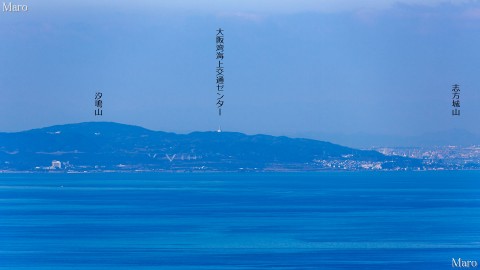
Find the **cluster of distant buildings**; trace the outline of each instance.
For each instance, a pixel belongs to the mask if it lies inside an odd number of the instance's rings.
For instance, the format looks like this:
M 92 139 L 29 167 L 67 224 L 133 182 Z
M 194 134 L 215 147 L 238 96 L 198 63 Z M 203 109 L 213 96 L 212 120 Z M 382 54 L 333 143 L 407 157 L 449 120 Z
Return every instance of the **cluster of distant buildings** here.
M 473 145 L 471 146 L 444 146 L 422 147 L 384 147 L 371 149 L 388 156 L 398 156 L 418 159 L 422 160 L 424 165 L 438 169 L 480 169 L 480 145 Z
M 39 170 L 53 170 L 62 169 L 62 162 L 57 160 L 53 160 L 51 164 L 51 166 L 42 167 L 38 166 L 34 169 Z
M 349 159 L 343 160 L 314 160 L 315 163 L 319 165 L 324 169 L 339 170 L 346 170 L 350 171 L 361 170 L 380 170 L 384 169 L 382 166 L 382 162 L 366 161 L 361 161 Z M 397 169 L 400 170 L 400 167 Z
M 462 159 L 466 159 L 474 161 L 480 161 L 480 146 L 472 146 L 465 147 L 455 146 L 448 146 L 426 147 L 385 147 L 372 149 L 388 156 L 399 156 L 420 159 Z

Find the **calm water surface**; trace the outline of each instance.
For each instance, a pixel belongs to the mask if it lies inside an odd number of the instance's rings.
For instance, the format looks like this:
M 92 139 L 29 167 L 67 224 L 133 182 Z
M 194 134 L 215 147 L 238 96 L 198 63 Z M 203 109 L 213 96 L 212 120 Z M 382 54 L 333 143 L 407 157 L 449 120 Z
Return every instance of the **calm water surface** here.
M 448 269 L 452 269 L 452 258 L 460 258 L 480 261 L 480 172 L 367 172 L 262 174 L 0 174 L 0 269 Z

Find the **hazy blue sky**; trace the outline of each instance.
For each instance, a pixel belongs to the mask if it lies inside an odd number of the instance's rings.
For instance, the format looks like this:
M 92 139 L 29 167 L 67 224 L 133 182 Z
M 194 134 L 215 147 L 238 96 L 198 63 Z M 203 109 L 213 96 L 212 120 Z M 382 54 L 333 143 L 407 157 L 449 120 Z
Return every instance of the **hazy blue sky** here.
M 294 136 L 306 134 L 345 134 L 414 135 L 459 127 L 480 134 L 480 3 L 476 1 L 401 0 L 397 1 L 307 1 L 218 1 L 107 1 L 29 1 L 29 12 L 12 14 L 0 12 L 0 131 L 16 131 L 56 124 L 101 120 L 140 125 L 151 129 L 184 133 L 199 130 L 216 130 L 220 121 L 224 130 Z M 219 120 L 216 107 L 215 56 L 215 30 L 220 27 L 225 29 L 225 103 L 222 116 Z M 451 117 L 451 86 L 454 82 L 461 85 L 461 117 Z M 96 91 L 104 92 L 103 117 L 94 117 L 94 96 Z

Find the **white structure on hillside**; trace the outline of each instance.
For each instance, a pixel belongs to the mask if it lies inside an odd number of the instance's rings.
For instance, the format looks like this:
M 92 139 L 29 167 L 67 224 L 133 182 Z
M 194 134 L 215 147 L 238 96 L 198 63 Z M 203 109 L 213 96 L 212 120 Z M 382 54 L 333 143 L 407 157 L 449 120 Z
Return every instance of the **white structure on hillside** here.
M 61 169 L 62 167 L 62 165 L 60 161 L 54 160 L 53 159 L 51 169 Z

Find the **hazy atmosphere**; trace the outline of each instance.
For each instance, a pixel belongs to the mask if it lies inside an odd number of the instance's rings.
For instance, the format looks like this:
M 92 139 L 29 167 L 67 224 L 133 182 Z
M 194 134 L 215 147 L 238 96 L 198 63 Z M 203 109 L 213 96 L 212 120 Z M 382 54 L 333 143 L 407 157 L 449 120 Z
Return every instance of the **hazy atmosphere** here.
M 480 100 L 478 75 L 480 71 L 480 4 L 476 1 L 432 1 L 308 1 L 240 1 L 233 3 L 221 1 L 152 1 L 97 3 L 93 1 L 29 1 L 28 13 L 0 13 L 0 115 L 0 131 L 17 131 L 57 124 L 91 121 L 111 121 L 142 126 L 151 129 L 182 133 L 217 129 L 220 124 L 225 131 L 309 137 L 334 141 L 336 137 L 360 134 L 380 136 L 415 136 L 447 130 L 463 130 L 476 134 L 480 134 Z M 225 85 L 223 113 L 217 116 L 215 29 L 224 28 L 225 42 Z M 452 116 L 452 84 L 460 84 L 461 116 Z M 103 116 L 94 116 L 95 92 L 103 92 Z
M 476 268 L 480 259 L 480 0 L 177 0 L 100 1 L 96 0 L 19 0 L 0 2 L 0 230 L 0 270 L 185 269 L 205 270 L 274 269 L 332 270 L 345 269 L 388 269 L 407 270 Z

